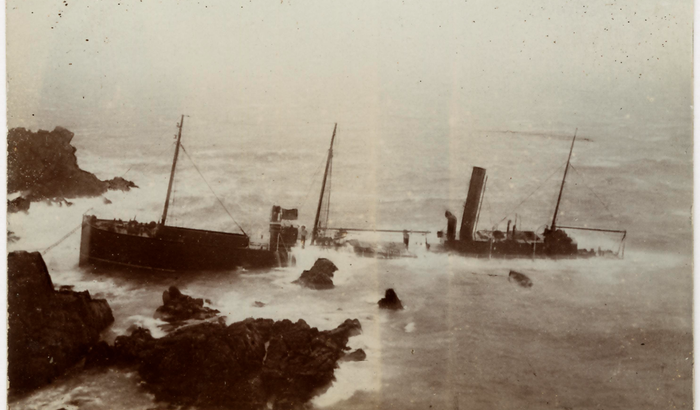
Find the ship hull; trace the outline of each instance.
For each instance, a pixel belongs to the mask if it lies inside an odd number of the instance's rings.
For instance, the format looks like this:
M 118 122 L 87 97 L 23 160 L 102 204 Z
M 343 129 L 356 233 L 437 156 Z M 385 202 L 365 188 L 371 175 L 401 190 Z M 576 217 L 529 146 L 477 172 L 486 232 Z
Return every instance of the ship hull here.
M 243 235 L 175 227 L 164 227 L 154 237 L 122 232 L 106 229 L 104 225 L 112 221 L 99 220 L 86 216 L 83 220 L 81 237 L 80 258 L 80 266 L 108 264 L 128 269 L 142 269 L 166 271 L 183 271 L 232 270 L 240 267 L 247 268 L 266 268 L 286 265 L 288 255 L 285 251 L 277 252 L 266 249 L 256 249 L 248 246 L 248 238 Z
M 453 240 L 444 242 L 445 249 L 468 257 L 504 259 L 527 258 L 545 258 L 560 259 L 585 258 L 595 256 L 595 252 L 577 249 L 576 244 L 571 244 L 567 246 L 553 246 L 550 244 L 540 242 L 536 243 L 530 243 L 510 240 L 498 241 L 469 241 Z

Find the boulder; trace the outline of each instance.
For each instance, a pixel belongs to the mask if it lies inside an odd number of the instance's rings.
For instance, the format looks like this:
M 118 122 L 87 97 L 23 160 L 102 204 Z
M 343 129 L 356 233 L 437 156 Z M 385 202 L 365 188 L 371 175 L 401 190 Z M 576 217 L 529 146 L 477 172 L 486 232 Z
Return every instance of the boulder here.
M 162 294 L 163 304 L 156 311 L 154 317 L 170 323 L 181 322 L 188 320 L 203 320 L 215 317 L 220 311 L 206 307 L 204 307 L 204 300 L 200 298 L 195 299 L 187 295 L 182 294 L 177 287 L 172 286 Z
M 155 394 L 157 400 L 167 402 L 172 405 L 213 408 L 261 409 L 265 408 L 284 409 L 300 408 L 322 389 L 327 388 L 334 379 L 334 370 L 347 349 L 348 338 L 362 330 L 358 320 L 347 320 L 334 330 L 322 331 L 311 327 L 302 320 L 295 322 L 251 318 L 226 326 L 223 321 L 202 323 L 180 329 L 160 339 L 154 339 L 146 329 L 138 328 L 129 336 L 118 336 L 111 352 L 103 352 L 102 357 L 110 357 L 113 364 L 136 364 L 144 387 Z M 92 362 L 105 362 L 101 357 Z
M 295 283 L 313 289 L 321 290 L 334 288 L 333 280 L 334 272 L 339 269 L 330 260 L 323 258 L 319 258 L 310 270 L 303 271 L 299 279 L 291 283 Z
M 8 373 L 11 389 L 18 391 L 30 389 L 49 383 L 83 358 L 99 341 L 101 332 L 114 321 L 111 309 L 105 299 L 92 299 L 87 291 L 79 292 L 68 290 L 55 291 L 52 281 L 41 255 L 37 252 L 31 253 L 21 251 L 8 254 Z
M 7 168 L 7 193 L 22 191 L 25 199 L 33 202 L 46 199 L 100 196 L 109 189 L 128 190 L 137 186 L 131 182 L 118 177 L 108 181 L 101 181 L 93 174 L 79 168 L 75 153 L 77 149 L 70 144 L 75 134 L 63 127 L 56 127 L 52 132 L 41 130 L 34 132 L 21 128 L 13 128 L 8 131 L 7 142 L 8 151 Z
M 513 282 L 521 286 L 522 287 L 529 288 L 533 286 L 533 284 L 529 277 L 521 273 L 514 271 L 510 271 L 509 276 L 508 278 L 509 282 Z
M 378 301 L 379 308 L 383 309 L 398 310 L 402 310 L 403 308 L 401 301 L 393 289 L 387 289 L 385 292 L 385 297 Z

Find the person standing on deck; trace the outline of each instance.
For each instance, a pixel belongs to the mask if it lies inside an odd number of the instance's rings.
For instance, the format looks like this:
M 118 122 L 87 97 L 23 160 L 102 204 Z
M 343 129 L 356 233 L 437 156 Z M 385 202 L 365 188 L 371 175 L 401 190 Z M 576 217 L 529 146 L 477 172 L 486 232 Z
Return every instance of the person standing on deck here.
M 403 241 L 405 245 L 406 249 L 408 249 L 409 245 L 409 234 L 407 230 L 404 230 L 403 233 Z
M 303 249 L 305 248 L 305 244 L 307 233 L 305 226 L 303 226 L 301 227 L 300 236 L 302 248 Z

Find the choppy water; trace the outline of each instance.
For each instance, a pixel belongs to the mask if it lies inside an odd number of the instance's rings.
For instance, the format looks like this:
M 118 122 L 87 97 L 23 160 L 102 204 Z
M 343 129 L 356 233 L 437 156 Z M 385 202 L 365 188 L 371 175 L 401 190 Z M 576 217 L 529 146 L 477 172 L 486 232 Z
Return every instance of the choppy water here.
M 549 222 L 568 149 L 574 127 L 580 128 L 559 222 L 628 229 L 625 260 L 491 261 L 425 253 L 422 236 L 411 237 L 417 259 L 381 260 L 358 258 L 349 253 L 314 249 L 297 250 L 298 267 L 267 271 L 138 276 L 115 272 L 87 273 L 78 268 L 79 231 L 44 255 L 55 284 L 89 290 L 94 297 L 108 298 L 116 320 L 104 337 L 108 341 L 136 326 L 146 326 L 156 335 L 163 335 L 153 314 L 161 302 L 162 291 L 173 284 L 192 296 L 208 298 L 232 322 L 251 317 L 302 319 L 321 329 L 334 328 L 346 318 L 359 318 L 364 331 L 349 344 L 368 353 L 366 362 L 340 364 L 333 387 L 314 401 L 315 407 L 344 409 L 385 408 L 690 408 L 692 401 L 692 234 L 690 217 L 692 202 L 692 141 L 687 120 L 662 112 L 657 120 L 620 129 L 615 118 L 551 125 L 541 132 L 502 132 L 431 121 L 423 115 L 385 115 L 370 126 L 357 121 L 340 122 L 333 172 L 331 226 L 443 230 L 445 208 L 460 213 L 472 165 L 487 168 L 489 179 L 479 228 L 493 227 L 540 184 L 544 186 L 517 210 L 521 229 L 535 229 Z M 183 144 L 242 227 L 255 239 L 265 235 L 270 206 L 300 207 L 300 223 L 312 225 L 326 150 L 334 123 L 293 120 L 273 126 L 227 119 L 215 123 L 193 116 L 185 121 Z M 106 193 L 113 204 L 105 206 L 100 198 L 75 200 L 72 208 L 33 203 L 29 213 L 8 216 L 9 229 L 22 238 L 9 249 L 45 249 L 80 224 L 81 214 L 90 208 L 99 216 L 157 220 L 162 209 L 177 117 L 159 117 L 149 129 L 126 125 L 106 130 L 93 123 L 73 126 L 80 165 L 104 179 L 123 174 L 142 188 L 129 193 Z M 73 375 L 10 403 L 11 408 L 145 409 L 154 406 L 153 398 L 137 386 L 138 375 L 111 371 Z M 186 157 L 181 156 L 170 223 L 210 229 L 235 230 Z M 290 283 L 319 256 L 329 257 L 339 267 L 333 291 L 312 291 Z M 378 311 L 376 304 L 386 288 L 394 287 L 407 309 L 396 313 Z M 535 284 L 529 290 L 506 281 L 511 268 L 529 275 Z M 580 244 L 616 243 L 616 237 L 579 237 Z M 263 308 L 253 307 L 255 300 L 265 303 Z

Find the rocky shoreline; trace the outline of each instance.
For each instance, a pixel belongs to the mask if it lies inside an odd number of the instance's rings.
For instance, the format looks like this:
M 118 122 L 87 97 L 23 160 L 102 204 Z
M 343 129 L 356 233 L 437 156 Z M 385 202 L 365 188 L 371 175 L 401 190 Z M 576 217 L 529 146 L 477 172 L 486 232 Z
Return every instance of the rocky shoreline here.
M 13 391 L 32 389 L 47 384 L 73 366 L 77 364 L 100 339 L 100 333 L 114 321 L 109 305 L 105 299 L 92 299 L 88 291 L 78 292 L 70 290 L 55 290 L 52 281 L 42 257 L 38 252 L 11 252 L 8 257 L 8 372 L 10 387 Z
M 362 327 L 358 319 L 348 319 L 334 329 L 321 331 L 302 320 L 297 321 L 248 318 L 228 325 L 218 311 L 204 306 L 204 300 L 183 294 L 174 286 L 163 292 L 163 304 L 153 315 L 168 322 L 168 335 L 155 339 L 147 328 L 138 327 L 126 335 L 118 336 L 112 346 L 100 340 L 100 335 L 114 320 L 109 304 L 103 299 L 92 299 L 88 292 L 75 292 L 66 287 L 56 291 L 41 254 L 20 251 L 9 253 L 9 372 L 11 392 L 26 392 L 50 383 L 70 369 L 75 370 L 116 367 L 135 369 L 141 379 L 140 385 L 169 406 L 195 406 L 199 408 L 276 409 L 303 409 L 313 397 L 327 390 L 335 379 L 334 373 L 340 361 L 361 361 L 367 357 L 362 348 L 350 353 L 348 342 L 350 338 L 361 333 Z
M 109 190 L 128 191 L 132 188 L 139 188 L 134 183 L 119 176 L 103 182 L 92 173 L 82 170 L 78 165 L 75 146 L 70 145 L 75 133 L 61 127 L 57 127 L 52 131 L 41 130 L 34 132 L 21 128 L 9 129 L 7 136 L 7 148 L 8 152 L 7 167 L 7 194 L 20 192 L 21 196 L 8 202 L 8 212 L 28 211 L 31 202 L 43 201 L 71 205 L 65 198 L 88 197 L 100 196 Z
M 347 320 L 335 329 L 322 332 L 303 321 L 292 322 L 288 320 L 256 319 L 250 318 L 227 326 L 223 320 L 201 323 L 181 328 L 156 340 L 147 329 L 137 328 L 128 336 L 118 336 L 113 347 L 103 344 L 88 357 L 86 366 L 135 366 L 143 383 L 143 387 L 154 394 L 157 401 L 163 401 L 175 405 L 195 406 L 200 408 L 277 409 L 297 409 L 331 385 L 338 362 L 345 357 L 349 338 L 362 332 L 359 320 Z M 362 352 L 349 355 L 349 360 L 358 360 Z

